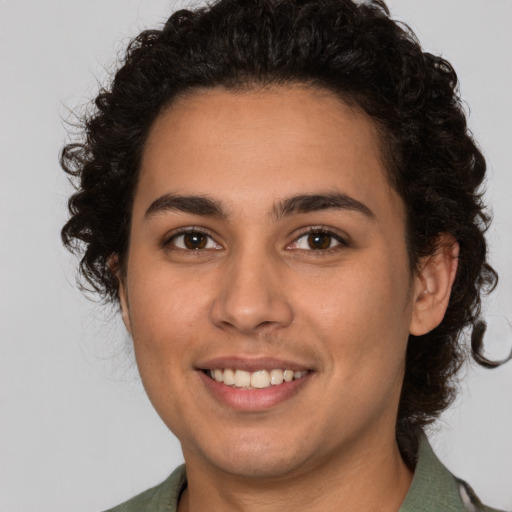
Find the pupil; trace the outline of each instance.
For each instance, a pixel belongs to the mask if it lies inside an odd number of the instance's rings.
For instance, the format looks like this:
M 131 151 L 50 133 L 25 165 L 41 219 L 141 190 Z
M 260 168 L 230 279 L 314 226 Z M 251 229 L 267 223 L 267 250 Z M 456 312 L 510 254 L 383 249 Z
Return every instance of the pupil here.
M 184 235 L 184 240 L 185 246 L 189 249 L 193 250 L 202 249 L 206 246 L 207 242 L 207 238 L 204 234 L 200 233 L 188 233 Z
M 321 233 L 313 233 L 308 236 L 308 244 L 310 248 L 315 250 L 322 249 L 329 249 L 331 242 L 331 237 L 329 234 Z

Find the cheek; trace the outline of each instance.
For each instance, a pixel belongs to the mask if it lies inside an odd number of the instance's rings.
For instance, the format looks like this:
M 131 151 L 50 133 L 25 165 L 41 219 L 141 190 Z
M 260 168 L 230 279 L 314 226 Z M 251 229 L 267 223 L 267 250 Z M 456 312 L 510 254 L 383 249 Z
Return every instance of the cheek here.
M 208 298 L 201 291 L 203 284 L 199 285 L 197 280 L 184 278 L 183 273 L 163 271 L 155 263 L 151 271 L 145 270 L 138 275 L 134 264 L 129 274 L 128 287 L 130 302 L 129 307 L 135 355 L 140 375 L 148 396 L 156 410 L 161 414 L 165 423 L 174 431 L 175 417 L 180 417 L 186 414 L 186 403 L 194 357 L 198 347 L 202 346 L 208 337 L 204 327 L 208 314 Z
M 362 261 L 355 265 L 350 265 L 350 270 L 334 272 L 327 278 L 309 282 L 306 293 L 297 294 L 300 301 L 300 314 L 315 331 L 316 337 L 329 346 L 333 358 L 339 359 L 338 364 L 350 366 L 367 365 L 369 361 L 376 361 L 375 368 L 387 366 L 376 364 L 381 360 L 395 367 L 402 359 L 407 341 L 411 309 L 408 302 L 410 284 L 407 271 L 396 272 L 392 258 L 379 260 L 378 265 L 373 259 L 369 265 Z
M 163 355 L 172 353 L 176 354 L 185 349 L 185 344 L 190 345 L 194 338 L 199 337 L 208 316 L 210 298 L 207 293 L 212 287 L 203 276 L 186 275 L 182 272 L 176 271 L 170 272 L 169 267 L 164 265 L 160 268 L 155 263 L 151 271 L 145 270 L 138 275 L 135 269 L 129 276 L 130 317 L 135 348 L 142 355 L 143 350 L 159 358 Z

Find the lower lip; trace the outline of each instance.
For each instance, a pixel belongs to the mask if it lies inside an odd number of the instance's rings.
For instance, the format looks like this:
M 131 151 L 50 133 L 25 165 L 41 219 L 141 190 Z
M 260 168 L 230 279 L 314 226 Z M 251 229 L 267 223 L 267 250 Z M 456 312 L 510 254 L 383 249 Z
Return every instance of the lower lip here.
M 309 380 L 312 374 L 310 371 L 303 377 L 299 379 L 262 389 L 244 389 L 232 387 L 216 381 L 209 377 L 202 371 L 196 371 L 207 388 L 214 396 L 220 402 L 234 409 L 245 411 L 260 411 L 269 409 L 294 397 Z

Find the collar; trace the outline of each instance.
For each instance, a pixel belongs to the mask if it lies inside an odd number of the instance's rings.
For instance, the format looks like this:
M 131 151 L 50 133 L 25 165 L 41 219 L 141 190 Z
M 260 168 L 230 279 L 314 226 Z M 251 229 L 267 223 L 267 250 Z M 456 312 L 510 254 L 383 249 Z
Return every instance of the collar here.
M 433 451 L 425 435 L 421 434 L 417 462 L 411 486 L 401 507 L 398 512 L 429 512 L 433 511 L 454 512 L 460 512 L 467 511 L 460 496 L 458 482 L 437 457 Z

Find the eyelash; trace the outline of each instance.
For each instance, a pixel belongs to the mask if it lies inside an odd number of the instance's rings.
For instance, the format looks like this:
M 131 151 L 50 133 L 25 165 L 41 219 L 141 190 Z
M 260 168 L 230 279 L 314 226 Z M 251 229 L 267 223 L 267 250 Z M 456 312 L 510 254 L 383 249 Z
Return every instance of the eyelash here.
M 215 240 L 213 236 L 205 228 L 192 226 L 190 227 L 184 228 L 174 232 L 163 241 L 164 248 L 175 251 L 180 251 L 185 253 L 189 253 L 196 254 L 205 250 L 200 248 L 196 249 L 188 249 L 177 246 L 173 244 L 179 237 L 184 236 L 188 234 L 194 234 L 206 236 L 209 240 L 214 242 L 216 245 L 221 246 Z M 221 250 L 219 249 L 213 249 L 209 248 L 208 250 Z
M 221 250 L 220 244 L 218 244 L 208 230 L 204 228 L 191 226 L 174 232 L 163 241 L 163 247 L 169 250 L 175 251 L 179 251 L 190 254 L 197 254 L 206 250 L 210 251 L 215 250 Z M 334 231 L 318 226 L 312 226 L 296 235 L 292 243 L 287 245 L 287 248 L 299 242 L 302 238 L 317 234 L 331 237 L 331 244 L 333 240 L 337 242 L 335 245 L 324 249 L 319 248 L 317 249 L 303 249 L 297 248 L 294 250 L 305 252 L 315 253 L 317 257 L 349 246 L 347 240 Z M 209 240 L 207 240 L 207 244 L 212 240 L 219 248 L 185 248 L 176 246 L 175 242 L 178 238 L 188 234 L 194 234 L 206 236 Z
M 333 246 L 329 247 L 325 249 L 311 249 L 313 248 L 305 249 L 296 249 L 301 251 L 315 253 L 315 255 L 320 256 L 323 254 L 332 252 L 349 246 L 347 240 L 338 233 L 320 226 L 312 226 L 298 234 L 294 240 L 289 246 L 298 243 L 298 241 L 305 237 L 313 235 L 325 235 L 331 238 L 331 244 L 333 240 L 337 242 L 337 244 Z

